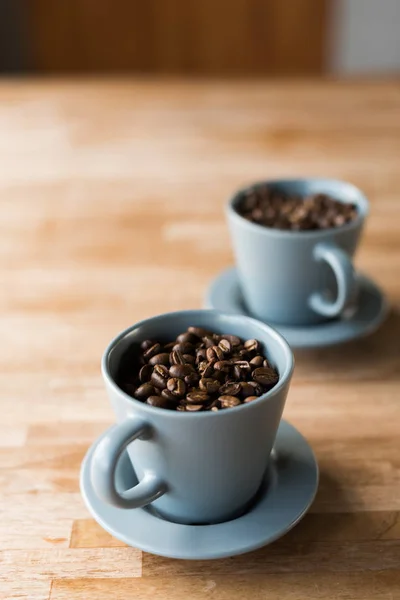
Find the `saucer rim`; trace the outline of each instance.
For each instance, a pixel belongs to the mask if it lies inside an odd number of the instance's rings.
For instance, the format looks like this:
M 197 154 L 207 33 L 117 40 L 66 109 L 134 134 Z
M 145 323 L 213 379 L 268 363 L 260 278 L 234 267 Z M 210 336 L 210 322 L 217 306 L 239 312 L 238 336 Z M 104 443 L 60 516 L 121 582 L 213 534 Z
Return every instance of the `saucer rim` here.
M 314 451 L 305 437 L 293 425 L 282 419 L 278 429 L 277 440 L 280 432 L 282 436 L 286 435 L 301 444 L 301 450 L 307 453 L 308 463 L 307 467 L 312 471 L 312 484 L 308 483 L 309 493 L 301 511 L 283 527 L 275 532 L 264 537 L 256 542 L 237 546 L 234 550 L 228 548 L 224 551 L 219 550 L 213 551 L 212 549 L 202 552 L 187 554 L 182 547 L 177 550 L 157 551 L 151 543 L 145 543 L 141 540 L 139 544 L 131 540 L 132 536 L 116 530 L 102 515 L 100 511 L 93 506 L 87 494 L 87 486 L 91 486 L 89 477 L 91 460 L 95 448 L 106 433 L 101 434 L 89 448 L 82 462 L 80 474 L 80 491 L 86 507 L 93 518 L 101 527 L 111 535 L 129 546 L 151 554 L 169 558 L 184 560 L 214 560 L 244 554 L 258 549 L 270 544 L 285 535 L 302 520 L 314 501 L 319 485 L 319 467 Z M 252 510 L 237 519 L 223 523 L 208 525 L 187 525 L 165 521 L 161 521 L 173 532 L 196 530 L 211 531 L 221 527 L 234 527 L 234 523 L 243 519 L 255 512 Z M 157 522 L 159 518 L 144 508 L 134 509 L 136 515 L 144 516 L 145 514 L 150 526 L 153 520 Z M 108 506 L 107 509 L 112 509 L 120 513 L 130 513 L 124 509 Z M 256 515 L 263 512 L 257 503 L 255 508 L 259 507 Z M 104 504 L 101 500 L 96 499 L 99 503 Z M 275 489 L 279 485 L 275 483 Z
M 348 329 L 360 313 L 362 306 L 358 306 L 350 318 L 345 321 L 341 319 L 334 319 L 318 324 L 313 324 L 309 326 L 290 326 L 268 321 L 269 325 L 277 330 L 287 341 L 292 348 L 299 349 L 309 349 L 335 346 L 351 342 L 368 336 L 378 330 L 388 315 L 390 306 L 386 296 L 381 288 L 367 275 L 359 272 L 358 276 L 361 290 L 366 294 L 378 296 L 380 303 L 379 308 L 369 320 L 363 322 L 363 326 L 354 331 Z M 238 286 L 237 268 L 233 265 L 219 272 L 212 280 L 205 294 L 204 307 L 222 310 L 215 307 L 212 297 L 217 286 L 228 279 L 234 278 L 232 285 Z M 235 302 L 233 314 L 247 316 L 251 314 L 241 310 Z M 328 338 L 333 329 L 335 332 L 342 330 L 344 335 Z M 225 306 L 224 311 L 230 312 Z M 259 318 L 261 322 L 266 322 Z

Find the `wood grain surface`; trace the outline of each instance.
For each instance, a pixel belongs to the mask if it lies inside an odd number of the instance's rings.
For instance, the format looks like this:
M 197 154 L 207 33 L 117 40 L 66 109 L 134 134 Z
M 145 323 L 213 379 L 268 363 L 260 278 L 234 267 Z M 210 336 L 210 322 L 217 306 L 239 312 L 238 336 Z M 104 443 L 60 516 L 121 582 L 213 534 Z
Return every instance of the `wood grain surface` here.
M 277 75 L 312 75 L 326 72 L 327 35 L 332 23 L 331 0 L 217 0 L 130 0 L 69 0 L 65 2 L 50 0 L 31 0 L 25 5 L 31 68 L 41 73 L 92 72 L 99 73 L 132 72 L 139 73 L 222 76 Z
M 88 81 L 12 81 L 0 83 L 0 271 L 1 277 L 0 354 L 0 598 L 43 600 L 51 599 L 222 600 L 325 599 L 367 600 L 400 599 L 400 467 L 399 444 L 400 391 L 400 174 L 400 87 L 391 82 L 198 83 L 116 80 Z M 310 513 L 292 532 L 271 546 L 244 556 L 212 562 L 171 560 L 149 555 L 116 541 L 92 520 L 78 493 L 79 466 L 90 443 L 114 420 L 100 377 L 99 360 L 103 349 L 113 334 L 144 317 L 174 309 L 200 307 L 209 280 L 233 261 L 223 213 L 224 202 L 236 187 L 261 178 L 292 175 L 330 176 L 348 179 L 363 188 L 371 200 L 371 212 L 356 264 L 384 287 L 393 309 L 379 333 L 343 347 L 295 353 L 297 364 L 285 415 L 313 444 L 322 472 L 319 492 Z

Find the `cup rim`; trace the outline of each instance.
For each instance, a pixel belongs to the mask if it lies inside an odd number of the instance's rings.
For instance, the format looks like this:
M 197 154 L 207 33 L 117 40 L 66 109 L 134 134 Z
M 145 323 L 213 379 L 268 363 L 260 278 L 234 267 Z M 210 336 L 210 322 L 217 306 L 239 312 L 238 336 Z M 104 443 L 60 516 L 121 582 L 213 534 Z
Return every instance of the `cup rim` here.
M 226 212 L 228 216 L 255 233 L 264 233 L 264 235 L 302 239 L 319 239 L 331 234 L 347 232 L 362 224 L 369 213 L 369 203 L 367 198 L 363 192 L 356 186 L 349 182 L 338 179 L 317 178 L 309 177 L 296 177 L 289 178 L 258 180 L 239 189 L 231 196 L 226 205 Z M 340 184 L 344 188 L 343 195 L 350 192 L 357 195 L 356 199 L 352 201 L 357 205 L 357 217 L 350 222 L 342 226 L 325 229 L 299 231 L 276 229 L 252 222 L 244 218 L 236 209 L 236 204 L 243 193 L 251 189 L 267 186 L 291 184 L 303 184 L 306 182 L 310 182 L 327 186 Z
M 244 410 L 253 410 L 262 402 L 268 401 L 279 393 L 290 381 L 294 368 L 294 358 L 292 350 L 283 336 L 271 326 L 251 317 L 231 314 L 211 309 L 195 309 L 193 310 L 183 310 L 164 313 L 147 318 L 140 321 L 122 331 L 111 340 L 104 351 L 101 362 L 101 370 L 103 378 L 111 388 L 125 399 L 131 402 L 146 413 L 162 415 L 166 418 L 179 419 L 187 419 L 222 418 L 232 414 L 232 410 L 221 410 L 217 412 L 208 411 L 188 413 L 150 406 L 126 394 L 115 382 L 109 370 L 109 357 L 113 349 L 130 333 L 139 327 L 146 325 L 149 321 L 160 320 L 167 316 L 171 317 L 184 315 L 195 318 L 200 313 L 213 315 L 234 320 L 246 321 L 254 325 L 270 337 L 276 340 L 283 350 L 286 363 L 284 371 L 280 376 L 278 383 L 270 390 L 253 401 L 233 408 L 234 414 Z

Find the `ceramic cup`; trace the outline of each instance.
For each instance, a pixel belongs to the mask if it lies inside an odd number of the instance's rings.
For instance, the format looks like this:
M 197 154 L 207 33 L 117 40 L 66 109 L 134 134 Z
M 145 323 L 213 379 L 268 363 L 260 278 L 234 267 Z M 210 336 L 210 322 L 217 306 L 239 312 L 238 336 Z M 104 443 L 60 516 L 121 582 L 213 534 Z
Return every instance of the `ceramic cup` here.
M 251 318 L 206 310 L 193 310 L 165 314 L 142 321 L 122 332 L 108 346 L 102 359 L 102 373 L 117 423 L 97 446 L 92 460 L 91 481 L 98 496 L 112 505 L 128 509 L 150 505 L 164 518 L 181 523 L 195 524 L 223 522 L 241 514 L 254 498 L 263 480 L 283 410 L 294 366 L 293 355 L 287 343 L 274 329 Z M 219 333 L 233 334 L 246 339 L 256 338 L 263 344 L 267 357 L 279 372 L 280 380 L 272 390 L 250 403 L 216 412 L 187 413 L 152 407 L 128 396 L 115 383 L 116 375 L 128 348 L 146 339 L 172 340 L 190 325 L 206 328 Z M 114 476 L 118 459 L 126 448 L 139 481 L 138 485 L 125 492 L 116 489 Z
M 289 325 L 308 325 L 339 316 L 348 307 L 356 304 L 358 292 L 357 278 L 352 261 L 368 211 L 368 201 L 361 191 L 349 183 L 326 179 L 286 179 L 262 182 L 240 191 L 228 203 L 227 214 L 240 284 L 245 302 L 250 313 L 257 318 L 273 323 Z M 268 228 L 251 222 L 242 217 L 237 211 L 243 191 L 265 186 L 285 194 L 304 196 L 315 193 L 325 193 L 342 202 L 356 204 L 358 212 L 357 217 L 351 222 L 340 227 L 323 230 L 301 231 L 291 231 Z

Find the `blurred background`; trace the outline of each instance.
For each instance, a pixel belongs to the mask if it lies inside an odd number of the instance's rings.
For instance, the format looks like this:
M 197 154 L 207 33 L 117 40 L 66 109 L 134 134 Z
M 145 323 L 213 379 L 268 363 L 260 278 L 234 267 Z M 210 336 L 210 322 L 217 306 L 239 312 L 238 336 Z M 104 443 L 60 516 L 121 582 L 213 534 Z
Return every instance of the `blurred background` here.
M 400 0 L 0 0 L 0 73 L 58 74 L 77 73 L 122 73 L 200 76 L 259 76 L 380 75 L 398 73 L 400 69 Z

